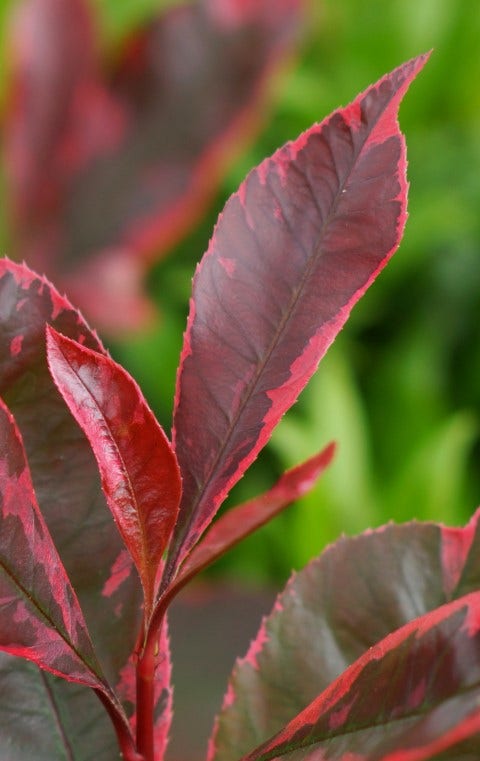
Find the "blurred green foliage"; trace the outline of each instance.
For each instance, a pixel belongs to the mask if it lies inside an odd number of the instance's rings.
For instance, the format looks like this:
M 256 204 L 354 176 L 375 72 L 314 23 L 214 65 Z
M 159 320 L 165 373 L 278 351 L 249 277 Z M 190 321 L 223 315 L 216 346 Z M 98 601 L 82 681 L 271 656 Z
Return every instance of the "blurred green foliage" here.
M 263 581 L 284 579 L 293 567 L 299 567 L 342 532 L 353 533 L 391 520 L 428 519 L 457 524 L 466 521 L 480 499 L 480 178 L 480 3 L 450 0 L 313 0 L 308 4 L 305 40 L 287 76 L 279 77 L 263 135 L 230 173 L 214 207 L 193 234 L 152 271 L 148 286 L 159 307 L 159 321 L 147 332 L 110 346 L 115 356 L 134 374 L 165 427 L 169 430 L 175 374 L 195 264 L 206 249 L 217 213 L 251 167 L 336 107 L 348 103 L 366 86 L 408 58 L 434 47 L 432 58 L 407 95 L 399 117 L 408 142 L 411 215 L 401 249 L 359 305 L 309 387 L 279 427 L 270 444 L 228 500 L 230 505 L 269 487 L 280 473 L 335 438 L 339 447 L 336 462 L 311 495 L 248 540 L 216 566 L 216 571 Z M 94 0 L 101 9 L 107 45 L 118 40 L 129 28 L 166 3 L 152 0 Z
M 114 48 L 122 39 L 136 28 L 149 20 L 153 14 L 161 12 L 181 3 L 181 0 L 91 0 L 92 7 L 96 10 L 100 23 L 100 29 L 104 45 Z

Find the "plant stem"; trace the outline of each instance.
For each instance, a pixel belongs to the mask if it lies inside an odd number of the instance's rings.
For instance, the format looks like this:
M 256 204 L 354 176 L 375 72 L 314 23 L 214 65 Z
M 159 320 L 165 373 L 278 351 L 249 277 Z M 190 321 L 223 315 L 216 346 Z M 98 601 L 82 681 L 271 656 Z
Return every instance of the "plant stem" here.
M 158 628 L 149 630 L 143 651 L 139 657 L 136 674 L 137 710 L 137 745 L 138 751 L 143 757 L 144 761 L 154 761 L 154 716 L 155 694 L 155 677 L 156 661 L 158 653 Z

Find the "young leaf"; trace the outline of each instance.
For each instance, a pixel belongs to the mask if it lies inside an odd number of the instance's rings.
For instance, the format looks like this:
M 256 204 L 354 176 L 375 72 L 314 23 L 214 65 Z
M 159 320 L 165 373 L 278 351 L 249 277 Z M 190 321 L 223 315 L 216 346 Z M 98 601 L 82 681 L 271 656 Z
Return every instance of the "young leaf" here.
M 167 438 L 147 404 L 138 386 L 126 371 L 106 356 L 88 349 L 48 327 L 47 344 L 49 367 L 55 382 L 71 412 L 89 440 L 98 463 L 104 492 L 121 534 L 138 570 L 145 594 L 147 615 L 151 612 L 155 591 L 155 582 L 161 560 L 177 517 L 181 491 L 180 473 L 175 455 Z
M 140 325 L 151 313 L 151 305 L 144 294 L 142 281 L 147 261 L 159 256 L 187 233 L 205 209 L 231 157 L 255 132 L 271 76 L 290 53 L 298 35 L 301 0 L 263 0 L 246 4 L 231 0 L 202 0 L 165 11 L 123 43 L 108 62 L 99 57 L 95 23 L 86 0 L 29 0 L 23 4 L 11 36 L 13 53 L 12 97 L 6 114 L 5 157 L 15 216 L 16 251 L 36 269 L 47 272 L 100 326 L 115 332 Z
M 54 384 L 47 367 L 45 345 L 45 324 L 50 323 L 60 332 L 99 352 L 103 350 L 98 340 L 75 309 L 47 281 L 24 266 L 0 259 L 0 302 L 2 306 L 2 319 L 0 323 L 0 392 L 14 415 L 23 436 L 36 494 L 55 545 L 78 597 L 102 667 L 110 683 L 118 682 L 118 675 L 134 646 L 141 602 L 141 590 L 137 575 L 129 564 L 121 561 L 126 553 L 122 540 L 114 525 L 100 486 L 97 465 L 88 441 L 74 420 Z
M 174 422 L 174 444 L 184 480 L 184 493 L 170 553 L 169 574 L 173 572 L 206 528 L 225 496 L 266 443 L 272 430 L 302 390 L 354 305 L 398 247 L 406 217 L 405 144 L 397 123 L 398 106 L 410 83 L 427 59 L 422 55 L 395 70 L 360 95 L 351 105 L 338 111 L 283 148 L 253 171 L 226 205 L 194 281 L 193 294 L 178 378 Z
M 0 523 L 0 649 L 11 654 L 21 656 L 56 675 L 105 691 L 105 685 L 77 599 L 53 543 L 37 503 L 20 434 L 13 418 L 1 399 L 0 401 L 0 500 L 1 504 Z
M 480 511 L 464 529 L 451 529 L 431 524 L 390 525 L 352 539 L 343 538 L 327 549 L 322 555 L 293 577 L 278 599 L 271 615 L 265 620 L 245 659 L 237 662 L 210 745 L 210 761 L 231 761 L 240 757 L 288 724 L 352 664 L 380 641 L 405 624 L 477 589 L 480 569 Z M 437 659 L 437 668 L 424 671 L 437 680 L 436 687 L 450 690 L 451 682 L 448 662 Z M 373 700 L 375 681 L 372 676 L 370 693 L 362 699 L 372 709 L 370 730 L 366 733 L 374 742 L 387 735 L 375 731 L 379 718 Z M 398 667 L 398 680 L 404 673 L 405 701 L 409 691 L 420 697 L 420 687 L 415 694 L 415 683 L 408 684 L 408 654 Z M 364 752 L 355 744 L 354 733 L 347 733 L 345 751 Z M 399 715 L 407 708 L 399 696 L 396 709 Z M 470 662 L 471 652 L 464 649 L 466 660 Z M 375 679 L 384 684 L 381 670 Z M 332 758 L 343 758 L 339 750 Z M 379 687 L 383 702 L 388 699 Z
M 331 443 L 315 456 L 284 473 L 276 484 L 267 492 L 229 510 L 215 522 L 206 535 L 192 551 L 185 561 L 169 592 L 169 597 L 175 593 L 197 574 L 250 534 L 265 524 L 285 508 L 312 489 L 319 477 L 330 463 L 335 453 L 335 444 Z

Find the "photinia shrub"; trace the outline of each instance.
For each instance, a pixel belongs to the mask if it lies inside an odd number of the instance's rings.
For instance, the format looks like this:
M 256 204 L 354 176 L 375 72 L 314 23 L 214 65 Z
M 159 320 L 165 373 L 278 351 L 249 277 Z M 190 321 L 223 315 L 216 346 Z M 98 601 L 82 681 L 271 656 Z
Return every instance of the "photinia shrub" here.
M 173 711 L 167 611 L 177 592 L 201 570 L 312 487 L 333 456 L 334 444 L 288 472 L 266 493 L 228 511 L 211 523 L 229 491 L 245 472 L 311 376 L 354 305 L 398 247 L 406 218 L 405 144 L 396 120 L 400 101 L 428 56 L 406 63 L 255 168 L 227 203 L 196 273 L 178 374 L 171 442 L 161 429 L 134 380 L 113 361 L 80 315 L 44 277 L 5 259 L 0 263 L 0 388 L 1 392 L 0 635 L 0 759 L 7 761 L 88 758 L 111 761 L 120 753 L 126 761 L 159 761 L 164 758 Z M 237 662 L 209 744 L 208 761 L 287 759 L 398 761 L 478 758 L 480 725 L 480 516 L 478 512 L 464 529 L 429 524 L 389 525 L 353 539 L 342 538 L 290 580 L 242 661 Z

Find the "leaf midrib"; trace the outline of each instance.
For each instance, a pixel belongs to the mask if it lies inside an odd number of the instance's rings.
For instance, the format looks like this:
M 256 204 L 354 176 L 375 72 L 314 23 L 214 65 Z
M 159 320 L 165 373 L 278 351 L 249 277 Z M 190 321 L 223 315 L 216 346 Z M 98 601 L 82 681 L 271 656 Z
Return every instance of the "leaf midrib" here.
M 57 345 L 60 351 L 64 360 L 86 392 L 94 404 L 103 422 L 110 441 L 114 448 L 119 461 L 121 470 L 126 482 L 127 486 L 134 508 L 141 537 L 140 552 L 140 557 L 142 561 L 142 569 L 149 568 L 149 557 L 146 530 L 140 508 L 140 503 L 136 496 L 136 493 L 124 458 L 118 445 L 107 419 L 97 401 L 90 390 L 66 356 L 58 344 Z M 123 530 L 123 523 L 119 521 L 122 528 L 121 534 L 124 541 L 131 554 L 130 543 L 126 541 Z M 140 574 L 142 579 L 145 577 L 143 572 Z M 120 510 L 117 514 L 121 515 Z

